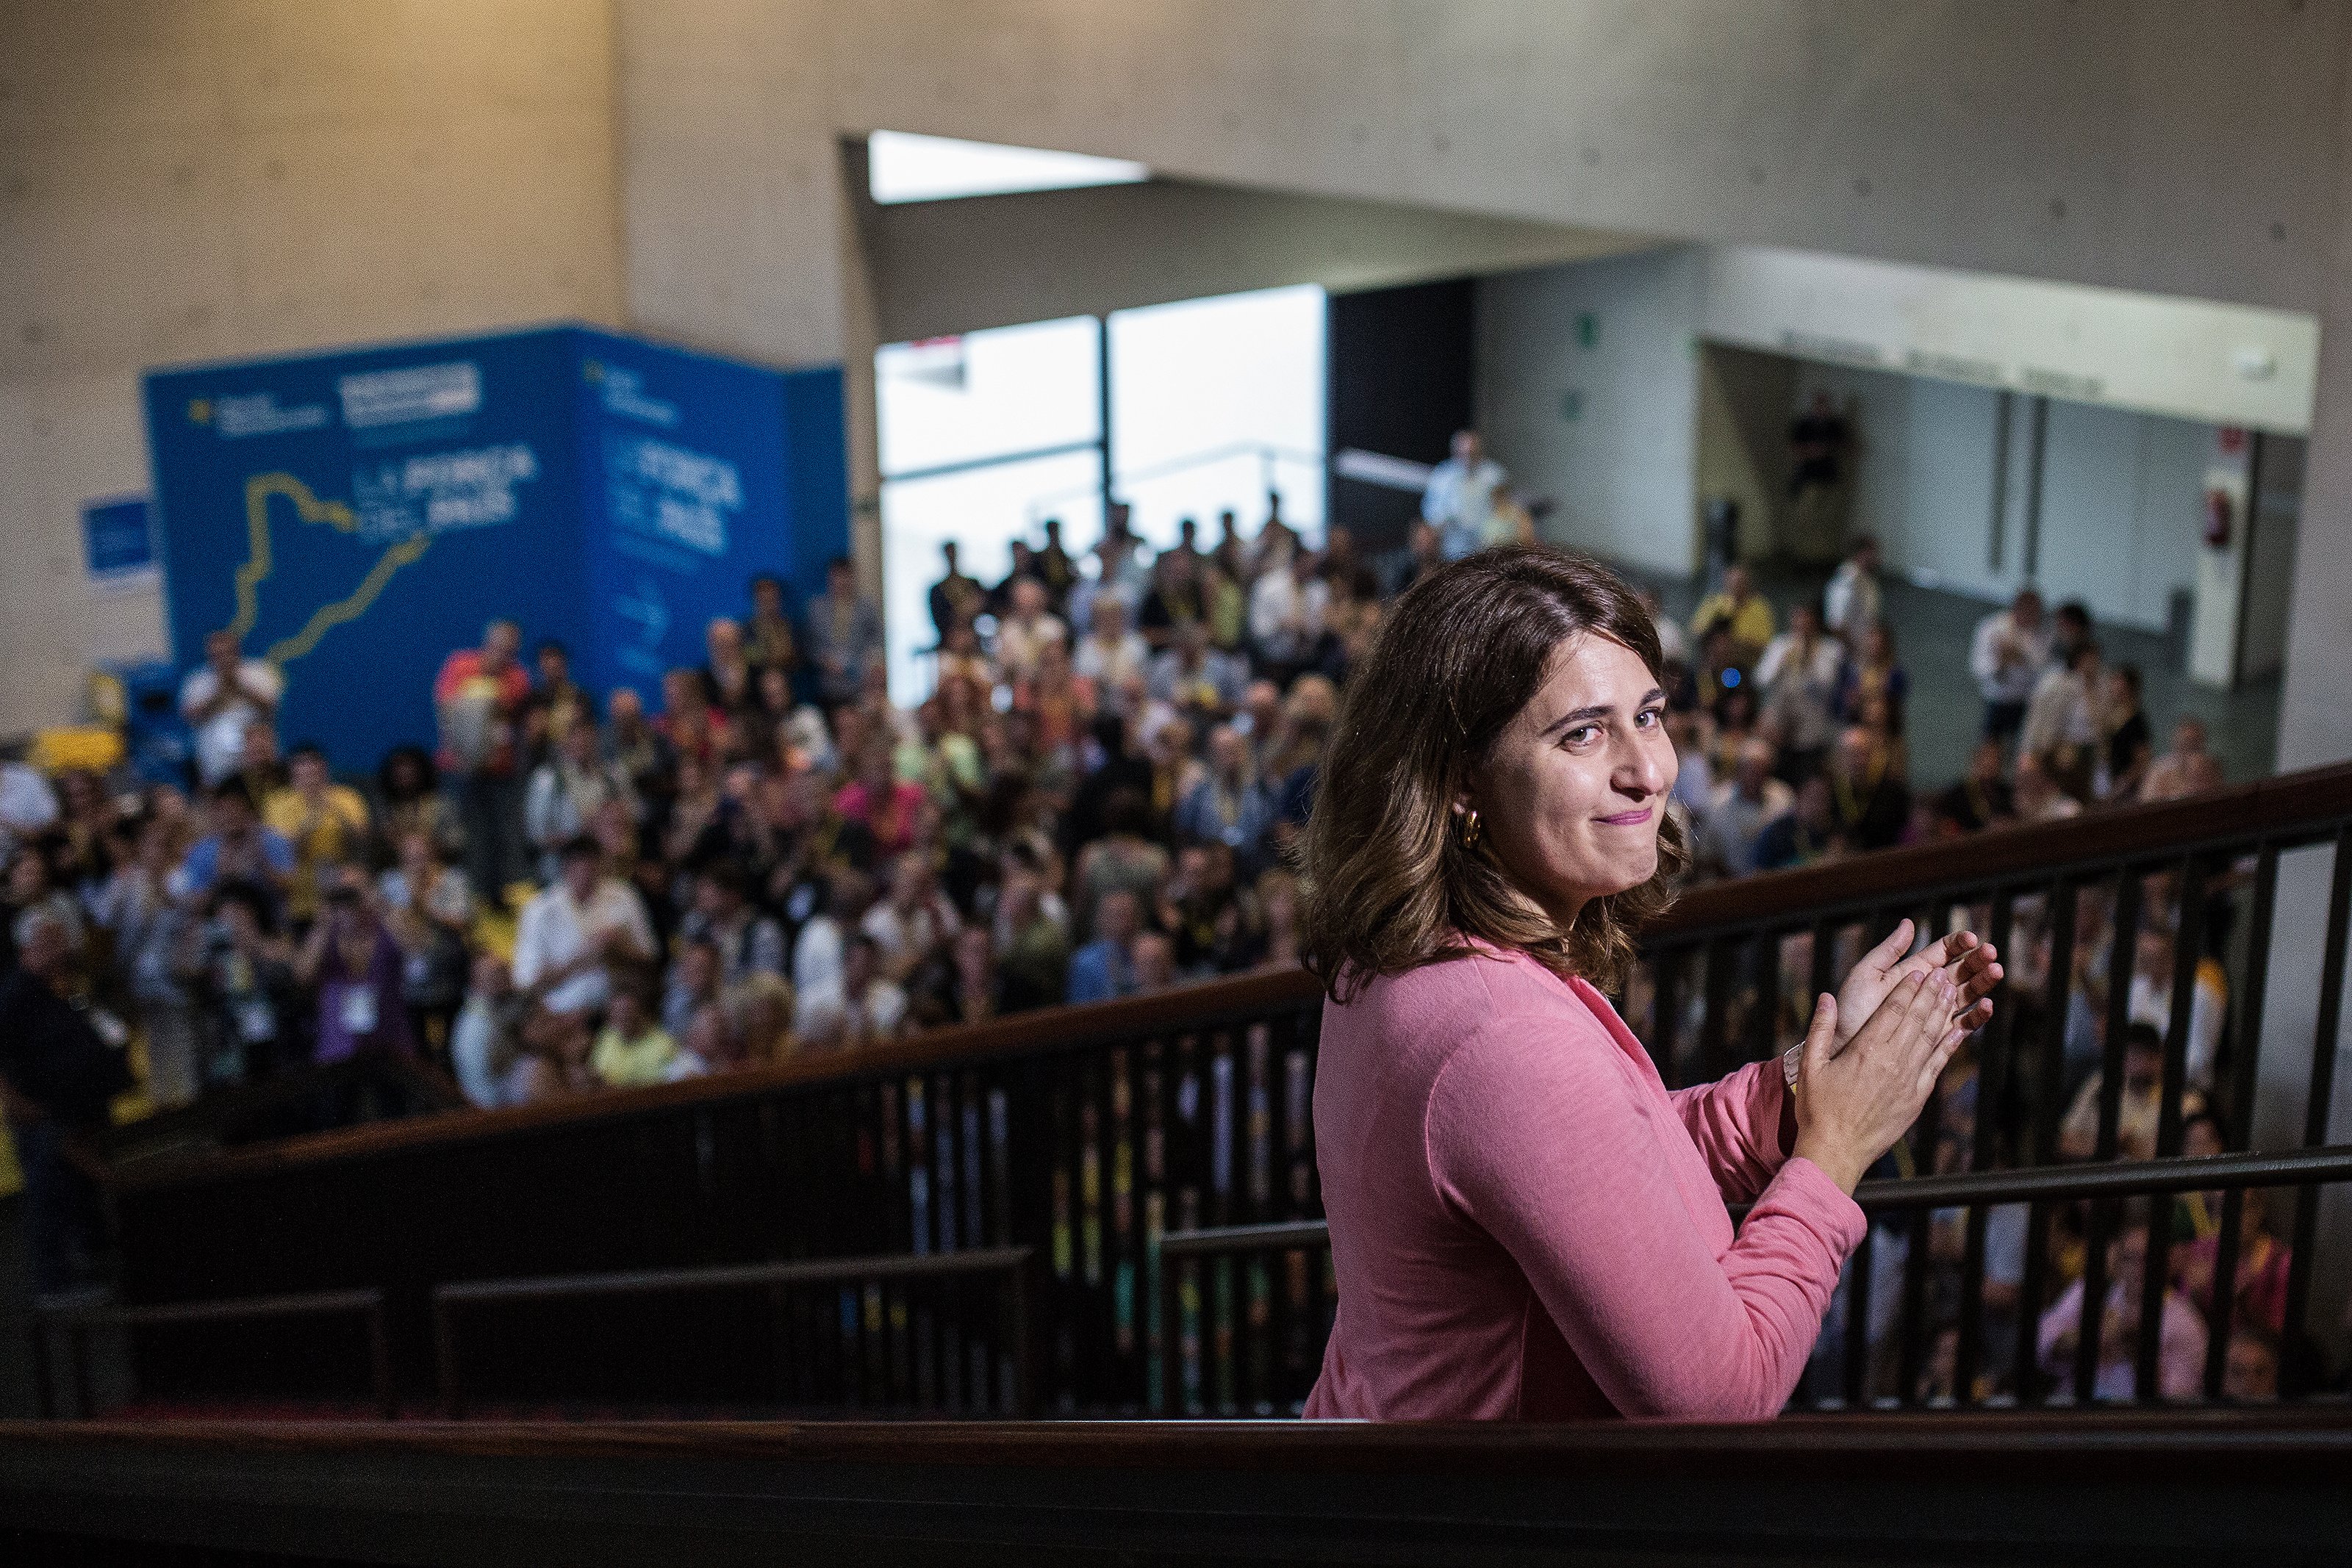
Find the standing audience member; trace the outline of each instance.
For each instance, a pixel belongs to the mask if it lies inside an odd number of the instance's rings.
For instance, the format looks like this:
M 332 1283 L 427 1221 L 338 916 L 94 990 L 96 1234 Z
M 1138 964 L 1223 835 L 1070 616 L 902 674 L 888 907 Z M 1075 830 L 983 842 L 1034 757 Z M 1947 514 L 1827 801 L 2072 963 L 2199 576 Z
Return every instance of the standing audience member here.
M 809 600 L 804 618 L 804 641 L 815 670 L 819 692 L 827 704 L 855 703 L 862 690 L 867 668 L 883 656 L 883 634 L 878 609 L 857 591 L 853 563 L 845 556 L 828 563 L 826 591 Z
M 1480 434 L 1475 430 L 1463 430 L 1453 437 L 1450 455 L 1432 469 L 1423 494 L 1421 517 L 1436 531 L 1440 556 L 1445 561 L 1458 560 L 1481 548 L 1493 494 L 1508 480 L 1506 471 L 1486 453 Z
M 630 883 L 604 873 L 602 847 L 584 836 L 565 845 L 561 854 L 560 879 L 524 905 L 518 928 L 513 967 L 515 983 L 549 1012 L 582 1015 L 604 1006 L 611 997 L 613 967 L 650 963 L 655 956 L 655 943 L 643 904 Z
M 1985 616 L 1978 624 L 1971 643 L 1970 669 L 1984 702 L 1984 733 L 1989 737 L 2005 741 L 2018 735 L 2035 688 L 2052 659 L 2054 639 L 2038 592 L 2030 587 L 2021 590 L 2008 609 Z
M 246 732 L 253 724 L 272 724 L 283 692 L 283 678 L 276 666 L 265 661 L 242 657 L 238 632 L 220 629 L 205 638 L 205 664 L 184 679 L 179 696 L 180 713 L 194 734 L 198 782 L 210 789 L 236 770 L 242 757 Z
M 132 1082 L 121 1047 L 125 1031 L 110 1015 L 71 1002 L 73 934 L 52 911 L 37 907 L 18 915 L 13 933 L 17 967 L 0 982 L 0 1113 L 14 1141 L 25 1185 L 26 1246 L 36 1302 L 51 1301 L 100 1285 L 105 1232 L 96 1174 L 102 1168 L 95 1139 L 108 1124 L 110 1103 Z
M 1824 589 L 1822 622 L 1830 632 L 1853 644 L 1859 654 L 1861 636 L 1870 627 L 1881 623 L 1884 613 L 1884 595 L 1879 578 L 1880 552 L 1876 539 L 1867 534 L 1858 537 Z
M 517 661 L 521 632 L 513 622 L 501 620 L 488 623 L 480 647 L 457 650 L 444 662 L 433 691 L 441 735 L 440 770 L 457 799 L 470 879 L 486 898 L 499 899 L 509 883 L 530 875 L 529 859 L 521 836 L 521 715 L 530 694 L 529 678 Z

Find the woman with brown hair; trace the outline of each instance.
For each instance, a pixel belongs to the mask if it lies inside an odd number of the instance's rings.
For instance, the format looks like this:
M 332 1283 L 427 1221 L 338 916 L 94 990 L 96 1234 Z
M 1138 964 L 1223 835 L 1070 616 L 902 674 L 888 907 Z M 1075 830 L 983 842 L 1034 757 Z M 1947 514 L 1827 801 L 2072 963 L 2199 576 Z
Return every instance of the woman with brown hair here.
M 1816 1005 L 1810 1035 L 1788 1060 L 1746 1067 L 1720 1082 L 1672 1092 L 1601 992 L 1623 979 L 1640 923 L 1663 910 L 1685 847 L 1663 808 L 1675 775 L 1654 626 L 1629 588 L 1594 563 L 1532 546 L 1484 552 L 1430 573 L 1400 600 L 1344 701 L 1305 843 L 1304 947 L 1328 992 L 1313 1109 L 1340 1303 L 1308 1416 L 1397 1419 L 1548 1419 L 1605 1415 L 1766 1418 L 1780 1409 L 1801 1374 L 1837 1277 L 1864 1223 L 1850 1195 L 1866 1168 L 1907 1129 L 1959 1041 L 1990 1016 L 1996 955 L 1963 933 L 1906 958 L 1907 921 Z M 1726 1201 L 1755 1202 L 1736 1237 Z

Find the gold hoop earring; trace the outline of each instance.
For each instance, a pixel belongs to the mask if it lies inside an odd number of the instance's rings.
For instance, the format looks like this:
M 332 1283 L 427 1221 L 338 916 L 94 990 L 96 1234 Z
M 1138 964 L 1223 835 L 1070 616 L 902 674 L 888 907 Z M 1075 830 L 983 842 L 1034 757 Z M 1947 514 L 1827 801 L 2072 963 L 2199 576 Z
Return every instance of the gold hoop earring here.
M 1479 812 L 1474 808 L 1465 811 L 1465 823 L 1462 842 L 1464 850 L 1475 849 L 1480 839 L 1482 826 Z

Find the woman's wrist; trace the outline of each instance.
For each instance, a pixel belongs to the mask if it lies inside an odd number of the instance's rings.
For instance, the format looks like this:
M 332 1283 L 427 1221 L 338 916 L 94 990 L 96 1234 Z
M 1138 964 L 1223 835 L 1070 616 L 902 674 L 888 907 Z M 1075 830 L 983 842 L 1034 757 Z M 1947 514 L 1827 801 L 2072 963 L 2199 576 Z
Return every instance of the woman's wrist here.
M 1817 1166 L 1849 1197 L 1853 1195 L 1870 1162 L 1856 1159 L 1851 1150 L 1840 1148 L 1817 1134 L 1801 1131 L 1791 1157 L 1804 1158 Z

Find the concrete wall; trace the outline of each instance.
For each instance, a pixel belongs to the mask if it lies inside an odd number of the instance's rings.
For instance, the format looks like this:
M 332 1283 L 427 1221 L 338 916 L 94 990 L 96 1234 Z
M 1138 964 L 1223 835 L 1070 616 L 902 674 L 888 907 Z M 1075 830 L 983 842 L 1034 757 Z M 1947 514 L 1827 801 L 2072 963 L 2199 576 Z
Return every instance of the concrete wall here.
M 1528 267 L 1642 248 L 1644 242 L 1620 235 L 1514 220 L 1483 218 L 1391 204 L 1161 181 L 1142 183 L 882 206 L 858 203 L 872 276 L 877 330 L 888 342 L 1297 284 L 1346 291 Z
M 1616 560 L 1677 574 L 1693 569 L 1696 538 L 1694 489 L 1698 382 L 1697 340 L 1704 257 L 1693 247 L 1672 248 L 1485 279 L 1477 288 L 1477 410 L 1481 429 L 1523 495 L 1551 497 L 1559 506 L 1544 525 L 1548 538 Z
M 161 607 L 156 594 L 93 596 L 84 575 L 79 512 L 83 502 L 149 488 L 136 377 L 144 367 L 572 317 L 615 324 L 622 317 L 611 9 L 605 4 L 528 0 L 394 6 L 136 0 L 65 5 L 0 0 L 0 735 L 74 716 L 88 661 L 161 650 Z
M 1702 342 L 1699 346 L 1698 410 L 1696 434 L 1696 495 L 1702 510 L 1714 497 L 1728 498 L 1739 507 L 1738 549 L 1742 559 L 1756 559 L 1778 551 L 1790 465 L 1787 433 L 1795 396 L 1797 365 L 1784 357 Z
M 1851 527 L 1880 537 L 1889 568 L 1916 580 L 1994 600 L 2022 585 L 2030 401 L 2011 398 L 2002 569 L 1990 567 L 2000 395 L 1985 389 L 1886 372 L 1808 364 L 1796 378 L 1799 407 L 1822 390 L 1851 410 L 1857 437 Z M 2160 632 L 2167 626 L 2171 593 L 2195 583 L 2205 468 L 2217 439 L 2210 426 L 2053 400 L 2046 426 L 2038 585 L 2052 598 L 2082 598 L 2099 618 Z

